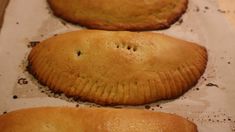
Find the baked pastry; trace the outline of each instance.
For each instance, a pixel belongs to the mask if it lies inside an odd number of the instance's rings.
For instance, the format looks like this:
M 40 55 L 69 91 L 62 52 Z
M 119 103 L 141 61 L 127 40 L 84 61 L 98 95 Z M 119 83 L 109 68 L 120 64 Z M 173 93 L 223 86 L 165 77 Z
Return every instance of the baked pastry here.
M 0 128 L 1 132 L 174 132 L 197 132 L 197 128 L 195 124 L 182 117 L 175 115 L 166 113 L 146 111 L 144 110 L 124 109 L 99 108 L 77 108 L 55 107 L 44 107 L 40 108 L 33 108 L 15 111 L 4 115 L 0 115 Z
M 181 95 L 197 83 L 197 81 L 204 72 L 207 62 L 207 53 L 205 48 L 196 44 L 174 38 L 161 34 L 144 32 L 140 33 L 122 31 L 116 32 L 110 31 L 88 30 L 71 32 L 56 36 L 42 42 L 33 48 L 28 58 L 31 72 L 41 83 L 47 86 L 52 90 L 56 92 L 63 92 L 68 96 L 79 97 L 83 100 L 86 100 L 100 104 L 129 104 L 134 105 L 148 103 L 158 100 L 165 99 L 172 99 Z
M 148 30 L 168 28 L 172 24 L 184 13 L 187 7 L 188 0 L 111 0 L 113 1 L 107 0 L 95 0 L 97 1 L 89 0 L 48 0 L 48 2 L 55 15 L 56 15 L 68 21 L 73 23 L 77 23 L 81 25 L 89 28 L 111 30 Z

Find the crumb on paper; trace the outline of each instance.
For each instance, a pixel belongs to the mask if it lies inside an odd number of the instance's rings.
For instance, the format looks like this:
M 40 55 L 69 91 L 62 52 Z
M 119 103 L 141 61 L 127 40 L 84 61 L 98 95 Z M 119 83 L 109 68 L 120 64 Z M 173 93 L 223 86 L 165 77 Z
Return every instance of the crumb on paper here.
M 183 23 L 183 19 L 181 17 L 176 24 L 177 25 L 181 25 Z
M 192 91 L 199 91 L 201 89 L 198 87 L 194 88 L 192 88 Z
M 216 10 L 221 13 L 226 13 L 226 11 L 221 9 Z
M 21 85 L 28 84 L 28 80 L 27 82 L 26 78 L 19 78 L 17 82 L 20 86 Z
M 158 104 L 155 106 L 161 109 L 164 108 L 160 105 Z
M 207 78 L 203 76 L 202 75 L 202 79 L 205 81 L 207 81 Z
M 61 20 L 60 22 L 65 26 L 68 24 L 66 22 Z
M 207 6 L 203 7 L 207 10 L 210 8 Z
M 218 88 L 219 86 L 217 84 L 211 83 L 207 83 L 206 86 L 214 87 L 212 86 L 214 86 Z
M 28 45 L 26 46 L 29 48 L 33 48 L 34 47 L 39 43 L 41 42 L 39 41 L 30 41 Z

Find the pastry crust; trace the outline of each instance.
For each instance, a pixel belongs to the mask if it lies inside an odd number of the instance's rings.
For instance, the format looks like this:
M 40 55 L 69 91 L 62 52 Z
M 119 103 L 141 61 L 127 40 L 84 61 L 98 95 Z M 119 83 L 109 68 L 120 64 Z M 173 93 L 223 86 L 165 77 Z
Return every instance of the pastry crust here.
M 0 128 L 1 132 L 174 132 L 197 132 L 197 128 L 195 124 L 182 117 L 175 115 L 166 113 L 158 112 L 153 112 L 142 110 L 127 109 L 95 108 L 77 108 L 55 107 L 42 107 L 40 108 L 33 108 L 15 111 L 4 115 L 0 115 Z
M 130 0 L 96 0 L 95 2 L 92 0 L 48 0 L 48 2 L 55 15 L 60 17 L 68 21 L 73 23 L 77 23 L 81 25 L 89 28 L 111 30 L 150 30 L 167 28 L 176 21 L 177 21 L 180 16 L 186 11 L 187 7 L 188 0 Z
M 116 32 L 110 31 L 88 30 L 81 30 L 67 33 L 50 38 L 37 45 L 32 50 L 28 58 L 31 72 L 41 83 L 47 86 L 52 90 L 56 92 L 63 92 L 68 96 L 79 97 L 83 100 L 86 100 L 100 104 L 128 104 L 135 105 L 153 102 L 158 100 L 175 98 L 180 96 L 197 83 L 198 80 L 205 70 L 207 62 L 207 52 L 205 48 L 194 43 L 189 42 L 170 37 L 162 34 L 142 32 L 138 33 L 122 31 Z

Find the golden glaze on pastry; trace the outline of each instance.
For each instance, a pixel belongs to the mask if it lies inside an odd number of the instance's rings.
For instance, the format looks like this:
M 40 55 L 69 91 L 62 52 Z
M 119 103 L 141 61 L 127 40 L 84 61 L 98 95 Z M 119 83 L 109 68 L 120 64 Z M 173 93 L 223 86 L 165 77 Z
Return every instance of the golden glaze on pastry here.
M 41 108 L 34 108 L 15 111 L 4 115 L 0 116 L 0 128 L 1 132 L 197 132 L 197 128 L 195 124 L 182 117 L 176 115 L 158 112 L 154 112 L 142 110 L 126 109 L 113 109 L 83 108 L 49 107 L 43 107 Z
M 44 84 L 54 91 L 59 91 L 64 93 L 69 96 L 79 97 L 83 100 L 86 100 L 100 104 L 130 104 L 134 105 L 148 103 L 159 100 L 176 98 L 181 95 L 197 83 L 197 81 L 203 73 L 205 69 L 207 61 L 207 53 L 205 48 L 194 43 L 181 40 L 164 35 L 155 33 L 139 33 L 122 31 L 116 32 L 110 31 L 88 30 L 71 32 L 56 36 L 42 42 L 32 49 L 28 59 L 30 66 L 30 70 L 40 82 Z
M 66 20 L 71 22 L 81 24 L 79 25 L 85 26 L 89 28 L 111 30 L 146 30 L 161 29 L 169 27 L 173 23 L 184 13 L 187 7 L 188 0 L 110 0 L 95 0 L 97 1 L 91 0 L 48 0 L 49 4 L 53 11 L 55 15 L 61 17 Z

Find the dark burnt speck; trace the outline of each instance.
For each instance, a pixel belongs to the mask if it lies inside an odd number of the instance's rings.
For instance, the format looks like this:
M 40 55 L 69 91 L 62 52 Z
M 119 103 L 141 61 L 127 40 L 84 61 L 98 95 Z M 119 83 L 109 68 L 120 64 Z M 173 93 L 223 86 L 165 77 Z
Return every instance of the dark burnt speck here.
M 183 19 L 182 18 L 180 19 L 179 20 L 177 24 L 178 25 L 182 24 L 183 23 Z
M 217 11 L 221 13 L 226 13 L 226 11 L 224 10 L 218 9 Z
M 17 83 L 21 85 L 28 84 L 28 80 L 27 82 L 26 78 L 19 78 L 17 82 Z
M 210 86 L 210 87 L 214 86 L 218 88 L 219 86 L 216 84 L 212 83 L 208 83 L 207 85 L 206 83 L 206 86 Z
M 150 109 L 151 107 L 152 106 L 146 105 L 145 104 L 145 109 Z
M 198 7 L 196 7 L 196 12 L 199 12 L 200 10 L 200 8 Z
M 39 41 L 30 41 L 28 45 L 26 46 L 29 48 L 33 48 L 34 47 L 39 43 L 41 42 Z
M 62 21 L 61 22 L 65 27 L 67 25 L 66 22 Z
M 18 97 L 19 96 L 15 95 L 14 94 L 13 99 L 17 99 Z

